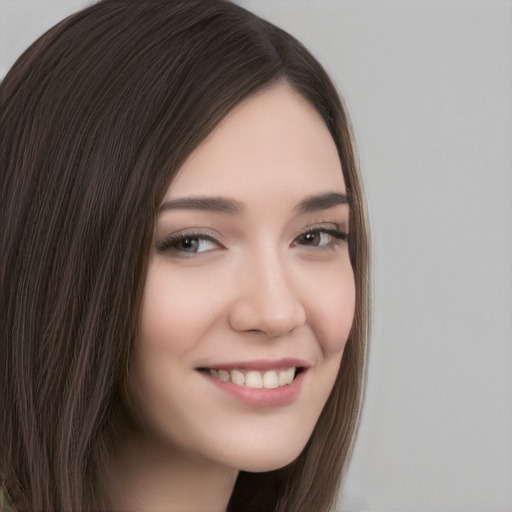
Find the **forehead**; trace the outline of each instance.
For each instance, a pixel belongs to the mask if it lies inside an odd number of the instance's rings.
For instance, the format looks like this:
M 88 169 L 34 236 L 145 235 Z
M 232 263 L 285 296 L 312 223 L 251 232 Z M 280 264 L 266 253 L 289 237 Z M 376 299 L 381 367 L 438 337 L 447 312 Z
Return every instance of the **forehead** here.
M 279 83 L 246 100 L 227 116 L 205 141 L 196 149 L 183 165 L 169 189 L 166 198 L 194 194 L 209 195 L 216 194 L 240 196 L 242 200 L 251 198 L 256 194 L 264 194 L 267 198 L 312 194 L 327 190 L 346 191 L 336 146 L 323 120 L 310 103 L 284 83 Z

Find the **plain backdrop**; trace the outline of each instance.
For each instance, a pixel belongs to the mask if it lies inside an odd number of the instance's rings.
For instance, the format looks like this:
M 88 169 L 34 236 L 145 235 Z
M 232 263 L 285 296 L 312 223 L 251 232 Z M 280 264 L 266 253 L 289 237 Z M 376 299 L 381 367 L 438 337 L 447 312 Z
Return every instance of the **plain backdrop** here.
M 512 512 L 512 221 L 512 2 L 502 0 L 242 0 L 238 2 L 289 31 L 304 43 L 326 67 L 344 97 L 353 122 L 367 194 L 374 247 L 375 310 L 366 405 L 350 471 L 341 494 L 340 510 L 351 512 Z M 82 0 L 0 0 L 0 72 L 2 76 L 27 45 L 56 21 L 90 2 Z

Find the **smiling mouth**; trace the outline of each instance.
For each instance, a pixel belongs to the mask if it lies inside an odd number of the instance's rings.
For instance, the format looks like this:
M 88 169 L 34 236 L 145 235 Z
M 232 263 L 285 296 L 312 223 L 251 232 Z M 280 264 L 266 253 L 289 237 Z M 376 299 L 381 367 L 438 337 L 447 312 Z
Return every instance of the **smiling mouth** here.
M 256 389 L 273 389 L 287 386 L 291 384 L 296 376 L 304 371 L 304 368 L 298 367 L 290 367 L 285 369 L 261 371 L 257 370 L 251 370 L 237 369 L 229 370 L 225 369 L 201 368 L 198 370 L 226 383 L 232 383 L 241 386 Z

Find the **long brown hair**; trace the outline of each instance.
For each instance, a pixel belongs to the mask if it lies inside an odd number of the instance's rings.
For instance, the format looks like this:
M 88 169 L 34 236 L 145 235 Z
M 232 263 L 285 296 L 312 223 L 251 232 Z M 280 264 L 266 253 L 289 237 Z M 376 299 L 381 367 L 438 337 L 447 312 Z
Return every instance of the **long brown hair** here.
M 283 79 L 311 102 L 323 118 L 337 146 L 350 201 L 351 217 L 349 248 L 356 281 L 356 315 L 335 385 L 308 444 L 296 461 L 284 468 L 264 474 L 240 473 L 228 510 L 292 512 L 329 510 L 334 502 L 351 451 L 360 409 L 365 366 L 369 304 L 368 236 L 364 201 L 347 115 L 331 82 L 320 65 L 299 42 L 279 28 L 224 0 L 104 0 L 62 21 L 33 44 L 14 65 L 1 84 L 1 223 L 1 323 L 3 408 L 0 438 L 1 476 L 26 510 L 104 510 L 108 505 L 101 485 L 115 439 L 114 425 L 128 361 L 137 336 L 137 323 L 157 209 L 169 184 L 186 158 L 234 107 L 254 93 Z

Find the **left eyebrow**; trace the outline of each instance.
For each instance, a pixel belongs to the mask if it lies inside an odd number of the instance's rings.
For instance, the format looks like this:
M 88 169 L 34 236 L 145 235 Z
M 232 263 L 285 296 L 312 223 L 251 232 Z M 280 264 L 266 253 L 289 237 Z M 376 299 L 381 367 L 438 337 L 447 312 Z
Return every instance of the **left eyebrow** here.
M 296 211 L 300 213 L 309 213 L 327 209 L 338 205 L 349 204 L 349 198 L 347 193 L 331 192 L 320 194 L 307 197 L 298 204 L 294 209 Z

